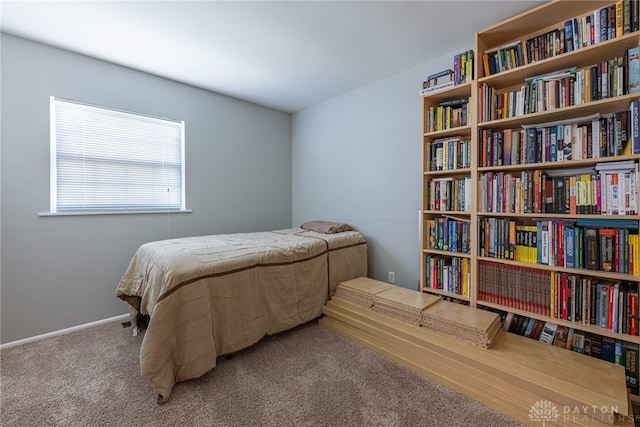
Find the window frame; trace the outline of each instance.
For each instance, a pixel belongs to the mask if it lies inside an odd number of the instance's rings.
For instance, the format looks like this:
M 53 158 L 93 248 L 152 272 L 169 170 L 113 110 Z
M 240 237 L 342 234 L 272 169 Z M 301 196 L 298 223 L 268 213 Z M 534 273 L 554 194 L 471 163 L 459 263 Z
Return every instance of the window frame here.
M 41 212 L 38 216 L 94 215 L 160 213 L 188 213 L 193 211 L 186 208 L 186 185 L 185 180 L 186 170 L 185 147 L 186 143 L 185 136 L 185 124 L 184 120 L 161 117 L 83 102 L 50 95 L 50 184 L 49 188 L 50 196 L 49 212 Z M 162 206 L 146 208 L 135 208 L 117 207 L 102 209 L 97 208 L 91 209 L 66 209 L 60 210 L 58 204 L 58 178 L 59 174 L 57 162 L 58 158 L 57 110 L 56 105 L 57 101 L 123 114 L 130 116 L 139 117 L 166 122 L 170 122 L 179 126 L 180 138 L 180 208 L 175 208 Z

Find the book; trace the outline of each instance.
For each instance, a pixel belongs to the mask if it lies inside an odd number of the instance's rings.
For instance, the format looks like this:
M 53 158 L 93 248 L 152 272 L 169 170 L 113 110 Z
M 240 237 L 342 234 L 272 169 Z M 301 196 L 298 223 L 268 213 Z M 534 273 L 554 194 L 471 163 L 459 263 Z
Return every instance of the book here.
M 592 334 L 587 332 L 584 333 L 583 347 L 583 351 L 582 353 L 586 355 L 591 356 L 592 353 L 591 348 L 591 340 Z
M 607 362 L 615 363 L 615 339 L 608 337 L 602 337 L 602 360 L 609 361 Z
M 608 7 L 604 7 L 599 10 L 600 24 L 599 23 L 600 29 L 600 41 L 604 41 L 608 40 L 609 36 L 608 25 L 609 25 L 608 12 Z
M 623 2 L 624 1 L 620 0 L 615 3 L 615 36 L 616 38 L 624 36 L 623 11 Z
M 524 337 L 530 338 L 534 330 L 536 322 L 535 319 L 530 319 L 527 325 L 527 327 L 524 334 Z
M 508 331 L 512 333 L 518 334 L 519 331 L 524 320 L 524 317 L 519 315 L 515 317 L 512 321 Z
M 624 154 L 640 154 L 640 101 L 635 100 L 630 103 L 629 114 L 629 138 L 630 142 L 627 144 L 630 148 L 630 152 Z
M 621 310 L 624 314 L 622 330 L 621 332 L 634 336 L 638 336 L 638 319 L 637 315 L 638 311 L 638 291 L 632 286 L 627 289 L 625 293 L 625 300 L 624 305 Z
M 573 347 L 573 340 L 575 332 L 574 328 L 569 328 L 569 331 L 567 337 L 567 342 L 565 346 L 566 349 L 571 350 Z
M 553 343 L 558 326 L 558 325 L 548 322 L 546 322 L 542 330 L 539 340 L 540 342 L 551 345 Z
M 425 88 L 438 85 L 452 80 L 454 71 L 450 69 L 446 69 L 439 72 L 429 75 L 426 80 L 423 84 L 423 88 Z
M 585 268 L 592 270 L 600 270 L 600 260 L 598 238 L 598 228 L 586 227 L 584 229 L 585 251 L 584 249 L 585 259 Z
M 623 34 L 627 34 L 631 32 L 631 0 L 624 0 L 623 3 Z
M 607 328 L 608 324 L 609 314 L 609 285 L 604 283 L 599 283 L 597 286 L 596 298 L 599 303 L 596 307 L 596 319 L 597 325 L 603 328 Z
M 614 363 L 618 365 L 624 366 L 624 362 L 623 343 L 620 341 L 616 340 L 615 342 L 614 353 Z
M 545 324 L 545 322 L 541 320 L 536 320 L 535 323 L 534 328 L 531 334 L 530 338 L 535 340 L 539 340 L 543 331 Z
M 640 47 L 634 47 L 628 49 L 628 93 L 636 93 L 640 92 Z
M 612 229 L 600 228 L 598 232 L 600 244 L 600 270 L 609 272 L 614 271 L 615 231 L 616 230 Z
M 613 155 L 617 156 L 622 155 L 625 147 L 628 140 L 628 117 L 629 111 L 628 110 L 624 111 L 614 112 L 614 134 L 615 142 L 613 151 Z
M 566 259 L 565 266 L 569 268 L 575 268 L 576 264 L 575 243 L 575 229 L 573 225 L 569 224 L 565 227 L 566 244 L 565 247 L 565 257 Z
M 569 331 L 569 327 L 562 325 L 558 325 L 556 329 L 555 336 L 553 341 L 553 345 L 556 346 L 563 348 L 566 348 L 568 337 Z
M 600 359 L 602 358 L 602 336 L 597 334 L 590 334 L 591 351 L 590 354 L 592 357 Z
M 528 328 L 528 324 L 534 322 L 534 320 L 530 318 L 526 317 L 524 317 L 522 322 L 520 326 L 519 327 L 518 331 L 516 331 L 517 334 L 521 336 L 524 336 L 525 333 Z
M 420 92 L 420 96 L 425 96 L 423 95 L 431 94 L 438 91 L 455 86 L 455 81 L 452 81 L 438 85 L 426 88 L 423 88 Z
M 638 348 L 637 344 L 625 342 L 623 345 L 623 357 L 625 369 L 625 376 L 628 389 L 631 394 L 637 395 L 639 394 L 638 377 L 639 371 Z
M 575 331 L 573 335 L 573 340 L 571 348 L 572 351 L 579 353 L 584 353 L 585 336 L 585 332 L 581 331 Z
M 565 51 L 568 52 L 574 50 L 573 29 L 573 21 L 571 20 L 567 20 L 564 24 L 564 33 Z

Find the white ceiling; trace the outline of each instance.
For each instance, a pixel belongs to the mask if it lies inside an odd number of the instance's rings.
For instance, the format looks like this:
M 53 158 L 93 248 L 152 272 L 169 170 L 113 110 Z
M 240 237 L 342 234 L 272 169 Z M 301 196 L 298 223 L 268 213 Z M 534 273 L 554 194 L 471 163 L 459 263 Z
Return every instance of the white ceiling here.
M 395 73 L 408 69 L 436 57 L 472 46 L 475 32 L 513 15 L 542 3 L 542 1 L 179 1 L 2 1 L 0 10 L 2 31 L 199 87 L 289 112 L 293 112 Z

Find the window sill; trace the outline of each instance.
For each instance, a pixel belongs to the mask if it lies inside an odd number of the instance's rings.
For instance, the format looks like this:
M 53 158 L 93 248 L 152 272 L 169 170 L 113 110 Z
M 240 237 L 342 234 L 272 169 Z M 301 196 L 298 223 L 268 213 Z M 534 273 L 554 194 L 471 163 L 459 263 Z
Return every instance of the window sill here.
M 183 210 L 142 210 L 120 211 L 87 211 L 51 212 L 42 212 L 37 215 L 43 217 L 68 216 L 84 216 L 107 215 L 119 215 L 142 214 L 157 214 L 170 213 L 168 214 L 177 213 L 175 214 L 184 213 L 192 213 L 192 209 L 187 209 Z

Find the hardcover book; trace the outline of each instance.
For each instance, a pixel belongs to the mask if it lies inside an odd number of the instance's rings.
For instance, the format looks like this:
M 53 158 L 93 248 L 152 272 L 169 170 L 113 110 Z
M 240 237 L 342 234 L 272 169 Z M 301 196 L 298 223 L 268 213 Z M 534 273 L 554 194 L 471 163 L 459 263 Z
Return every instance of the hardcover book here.
M 591 350 L 590 356 L 600 359 L 602 358 L 602 336 L 600 335 L 594 334 L 590 334 Z
M 638 349 L 638 345 L 636 344 L 624 342 L 623 347 L 623 356 L 627 386 L 632 394 L 639 395 L 638 376 L 639 372 Z
M 609 362 L 614 363 L 615 361 L 615 342 L 613 338 L 607 337 L 602 337 L 602 359 Z
M 596 228 L 587 227 L 584 229 L 585 241 L 585 248 L 584 252 L 585 260 L 585 268 L 592 270 L 599 270 L 600 266 L 600 260 L 598 238 L 598 232 Z
M 604 229 L 599 229 L 600 249 L 600 270 L 609 272 L 614 271 L 613 262 L 614 264 L 614 251 L 615 231 L 612 229 L 606 229 L 602 228 Z

